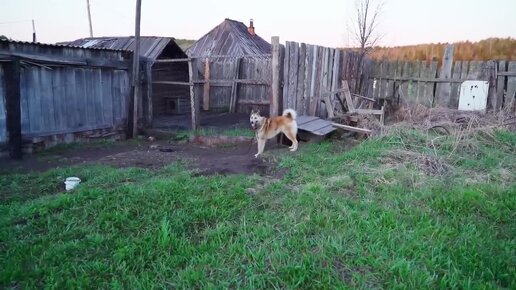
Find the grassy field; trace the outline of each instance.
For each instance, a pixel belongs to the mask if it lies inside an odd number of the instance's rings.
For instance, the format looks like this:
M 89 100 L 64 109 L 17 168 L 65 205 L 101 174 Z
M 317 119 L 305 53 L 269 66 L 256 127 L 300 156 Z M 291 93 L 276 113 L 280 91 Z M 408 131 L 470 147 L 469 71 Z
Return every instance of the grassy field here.
M 335 141 L 301 146 L 298 153 L 267 157 L 287 174 L 279 180 L 256 176 L 194 176 L 180 163 L 155 171 L 134 168 L 121 169 L 99 166 L 85 166 L 51 170 L 43 173 L 0 175 L 0 287 L 29 288 L 100 288 L 131 289 L 172 288 L 305 288 L 338 288 L 361 289 L 384 288 L 411 289 L 446 288 L 479 289 L 516 288 L 516 157 L 516 134 L 506 132 L 480 132 L 462 140 L 449 136 L 430 135 L 419 131 L 396 131 L 387 136 L 370 139 L 350 150 Z M 59 192 L 59 185 L 65 176 L 79 175 L 84 181 L 74 192 Z

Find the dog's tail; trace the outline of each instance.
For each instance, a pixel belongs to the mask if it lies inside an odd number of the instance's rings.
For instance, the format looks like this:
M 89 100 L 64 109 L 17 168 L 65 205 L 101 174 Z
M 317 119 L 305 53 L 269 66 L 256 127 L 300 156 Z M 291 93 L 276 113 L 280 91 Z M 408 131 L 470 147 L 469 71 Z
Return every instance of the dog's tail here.
M 295 110 L 291 109 L 286 109 L 285 111 L 284 109 L 282 116 L 289 118 L 293 120 L 295 120 L 297 116 L 297 114 Z

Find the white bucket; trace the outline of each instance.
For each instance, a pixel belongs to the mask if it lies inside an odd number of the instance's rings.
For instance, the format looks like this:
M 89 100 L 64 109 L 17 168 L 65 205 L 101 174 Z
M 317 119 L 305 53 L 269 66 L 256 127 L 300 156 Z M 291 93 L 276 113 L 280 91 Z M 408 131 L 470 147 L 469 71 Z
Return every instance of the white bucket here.
M 68 192 L 69 191 L 75 188 L 81 181 L 78 177 L 67 177 L 65 181 L 65 188 Z

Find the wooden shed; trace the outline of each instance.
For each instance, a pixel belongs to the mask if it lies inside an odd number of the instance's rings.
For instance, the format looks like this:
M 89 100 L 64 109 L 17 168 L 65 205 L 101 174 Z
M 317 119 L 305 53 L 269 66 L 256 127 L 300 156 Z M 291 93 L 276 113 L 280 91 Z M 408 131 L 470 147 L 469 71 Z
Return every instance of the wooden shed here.
M 203 110 L 247 113 L 253 109 L 260 109 L 267 112 L 271 92 L 270 85 L 272 80 L 271 71 L 271 45 L 256 33 L 256 29 L 252 20 L 248 26 L 241 22 L 230 19 L 226 19 L 194 43 L 186 51 L 193 64 L 193 78 L 195 99 L 200 100 Z
M 189 71 L 187 62 L 156 62 L 156 60 L 165 59 L 183 59 L 188 58 L 184 52 L 171 37 L 142 36 L 140 39 L 140 48 L 142 80 L 142 100 L 141 109 L 145 121 L 147 125 L 151 125 L 154 116 L 170 115 L 188 113 L 190 110 L 190 94 L 188 86 L 182 85 L 159 84 L 160 81 L 189 83 Z M 67 45 L 84 47 L 89 48 L 104 48 L 134 51 L 135 45 L 135 41 L 134 37 L 97 37 L 80 39 L 67 43 Z
M 22 140 L 25 148 L 31 150 L 33 145 L 47 147 L 60 143 L 124 133 L 124 128 L 127 123 L 129 92 L 129 73 L 131 62 L 131 53 L 119 50 L 70 47 L 67 46 L 2 40 L 0 44 L 0 150 L 8 145 L 11 155 L 17 158 L 21 157 Z

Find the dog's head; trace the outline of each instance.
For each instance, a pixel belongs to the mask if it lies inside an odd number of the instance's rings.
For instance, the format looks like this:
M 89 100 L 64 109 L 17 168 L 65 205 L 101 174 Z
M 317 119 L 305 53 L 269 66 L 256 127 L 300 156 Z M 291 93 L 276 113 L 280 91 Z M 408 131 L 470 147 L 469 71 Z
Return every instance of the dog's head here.
M 252 129 L 255 130 L 259 129 L 261 124 L 260 124 L 263 117 L 260 116 L 260 114 L 259 110 L 257 111 L 252 110 L 250 116 L 250 121 Z

